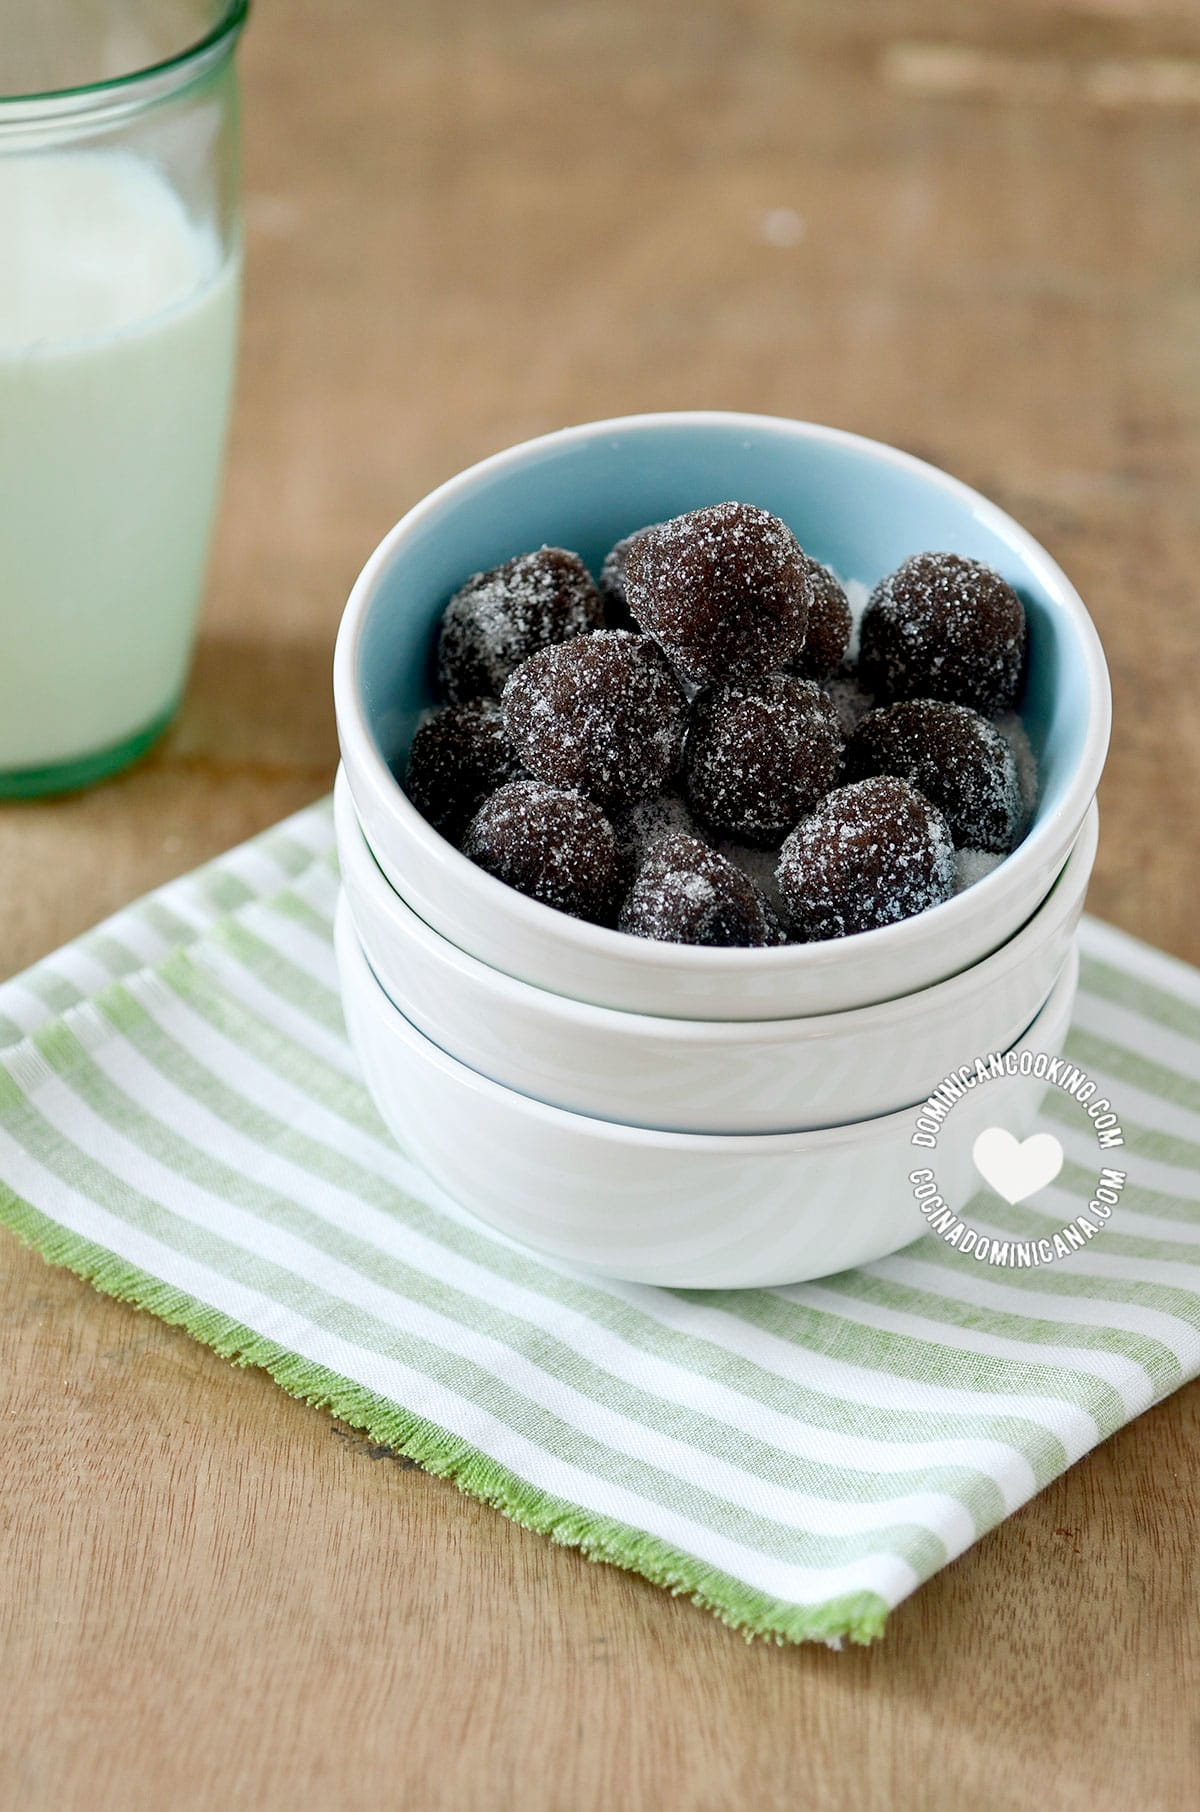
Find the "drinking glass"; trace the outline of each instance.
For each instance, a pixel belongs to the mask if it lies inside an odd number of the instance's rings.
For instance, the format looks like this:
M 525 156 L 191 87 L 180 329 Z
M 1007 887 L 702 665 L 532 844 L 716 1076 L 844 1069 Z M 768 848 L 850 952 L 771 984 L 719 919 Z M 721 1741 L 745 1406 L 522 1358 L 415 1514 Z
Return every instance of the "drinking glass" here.
M 136 759 L 169 724 L 185 684 L 219 487 L 237 341 L 241 247 L 235 48 L 249 0 L 0 0 L 0 797 L 28 796 L 82 787 Z

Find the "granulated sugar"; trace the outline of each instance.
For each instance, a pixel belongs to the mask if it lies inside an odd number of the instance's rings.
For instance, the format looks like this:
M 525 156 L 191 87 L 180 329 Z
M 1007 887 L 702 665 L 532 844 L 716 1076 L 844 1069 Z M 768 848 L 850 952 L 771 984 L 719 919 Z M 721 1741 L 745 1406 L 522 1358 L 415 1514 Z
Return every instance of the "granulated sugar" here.
M 1005 858 L 1001 855 L 987 851 L 966 848 L 955 851 L 955 870 L 954 893 L 961 893 L 998 867 Z
M 756 886 L 777 914 L 783 917 L 786 910 L 776 871 L 779 863 L 779 850 L 758 848 L 737 841 L 725 840 L 716 845 L 718 852 L 742 871 Z
M 871 593 L 871 587 L 862 581 L 852 579 L 841 581 L 850 606 L 852 622 L 845 658 L 847 666 L 852 666 L 857 663 L 859 654 L 862 618 Z

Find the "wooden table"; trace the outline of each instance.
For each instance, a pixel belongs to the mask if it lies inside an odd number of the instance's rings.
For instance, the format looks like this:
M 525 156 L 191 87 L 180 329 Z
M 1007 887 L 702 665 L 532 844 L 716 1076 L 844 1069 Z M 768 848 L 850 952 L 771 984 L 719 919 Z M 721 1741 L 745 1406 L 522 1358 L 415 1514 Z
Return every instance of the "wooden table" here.
M 431 484 L 488 450 L 566 422 L 634 410 L 711 404 L 817 418 L 901 443 L 961 474 L 1014 510 L 1061 558 L 1091 603 L 1112 662 L 1117 711 L 1092 909 L 1183 956 L 1199 960 L 1200 388 L 1200 16 L 1188 0 L 854 0 L 564 3 L 262 0 L 244 45 L 249 297 L 231 466 L 199 659 L 181 723 L 137 771 L 77 801 L 0 810 L 0 974 L 12 971 L 132 897 L 327 790 L 335 757 L 327 669 L 347 585 L 382 530 Z M 1195 1804 L 1200 1389 L 1186 1389 L 1103 1447 L 916 1595 L 869 1653 L 750 1646 L 692 1606 L 526 1533 L 150 1319 L 109 1302 L 0 1237 L 0 1656 L 0 1806 L 40 1812 L 242 1807 L 543 1809 L 768 1807 L 1157 1809 Z

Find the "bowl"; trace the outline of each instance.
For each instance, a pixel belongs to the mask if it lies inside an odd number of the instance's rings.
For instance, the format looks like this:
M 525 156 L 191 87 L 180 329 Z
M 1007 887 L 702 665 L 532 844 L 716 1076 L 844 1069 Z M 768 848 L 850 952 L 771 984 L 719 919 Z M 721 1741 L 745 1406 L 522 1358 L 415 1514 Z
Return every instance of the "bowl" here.
M 346 1023 L 368 1088 L 390 1132 L 464 1208 L 506 1235 L 579 1268 L 632 1281 L 678 1287 L 723 1288 L 800 1282 L 872 1261 L 911 1243 L 925 1227 L 909 1176 L 932 1156 L 912 1144 L 917 1108 L 820 1131 L 736 1136 L 657 1131 L 571 1113 L 503 1087 L 452 1058 L 410 1024 L 387 998 L 367 964 L 343 896 L 335 933 Z M 970 1154 L 979 1132 L 996 1123 L 1021 1136 L 1030 1124 L 1044 1086 L 1017 1074 L 966 1094 L 942 1123 L 935 1160 L 938 1187 L 951 1208 L 964 1208 L 976 1186 Z M 1066 1038 L 1078 975 L 1078 955 L 1073 952 L 1049 999 L 1016 1048 L 1056 1056 Z
M 567 429 L 489 458 L 440 487 L 403 517 L 370 558 L 352 591 L 339 632 L 334 665 L 335 706 L 344 767 L 363 829 L 382 871 L 419 916 L 468 954 L 534 986 L 610 1008 L 668 1016 L 731 1020 L 784 1019 L 853 1009 L 917 991 L 969 967 L 1010 938 L 1041 903 L 1067 858 L 1097 787 L 1109 739 L 1110 688 L 1099 640 L 1079 596 L 1049 554 L 1007 515 L 961 482 L 894 448 L 822 426 L 759 416 L 697 413 L 633 417 Z M 419 814 L 398 784 L 414 729 L 433 698 L 431 658 L 439 612 L 468 574 L 547 541 L 577 550 L 594 571 L 611 543 L 642 524 L 729 497 L 756 503 L 782 516 L 808 551 L 847 578 L 873 583 L 916 550 L 943 549 L 979 558 L 998 568 L 1023 597 L 1029 619 L 1031 659 L 1022 711 L 1040 769 L 1040 796 L 1032 824 L 1020 847 L 974 887 L 922 915 L 846 939 L 757 950 L 700 948 L 635 939 L 561 914 L 512 890 L 468 861 Z
M 757 1022 L 681 1020 L 626 1013 L 570 1000 L 516 980 L 464 953 L 423 922 L 389 886 L 363 838 L 343 772 L 335 788 L 335 819 L 342 880 L 355 930 L 375 978 L 404 1017 L 451 1056 L 506 1087 L 575 1112 L 664 1130 L 743 1133 L 804 1130 L 875 1117 L 923 1098 L 952 1070 L 981 1051 L 1005 1050 L 1022 1034 L 1042 1006 L 1069 957 L 1097 847 L 1099 817 L 1093 804 L 1068 863 L 1035 915 L 1001 949 L 952 979 L 889 1002 L 831 1015 Z

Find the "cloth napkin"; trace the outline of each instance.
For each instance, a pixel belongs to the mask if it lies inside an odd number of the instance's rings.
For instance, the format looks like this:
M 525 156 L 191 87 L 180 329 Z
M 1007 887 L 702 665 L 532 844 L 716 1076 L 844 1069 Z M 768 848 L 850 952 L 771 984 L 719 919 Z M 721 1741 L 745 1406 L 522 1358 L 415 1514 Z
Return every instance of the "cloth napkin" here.
M 338 885 L 327 801 L 135 905 L 0 989 L 0 1219 L 51 1261 L 188 1331 L 231 1360 L 264 1367 L 286 1391 L 331 1411 L 532 1529 L 689 1596 L 741 1630 L 785 1640 L 877 1637 L 891 1608 L 1088 1450 L 1200 1370 L 1200 975 L 1112 930 L 1084 922 L 1082 985 L 1069 1050 L 1119 1110 L 1129 1185 L 1096 1239 L 1056 1263 L 1020 1270 L 982 1266 L 931 1233 L 887 1261 L 795 1288 L 700 1293 L 598 1281 L 520 1247 L 469 1218 L 390 1140 L 360 1082 L 342 1024 L 330 935 Z M 1047 1234 L 1078 1213 L 1096 1162 L 1095 1140 L 1076 1104 L 1051 1089 L 1043 1113 L 1067 1152 L 1059 1182 L 1019 1208 L 983 1191 L 963 1217 L 1000 1240 Z

